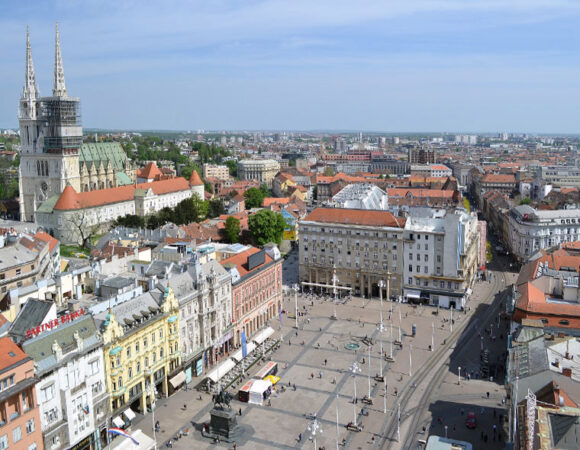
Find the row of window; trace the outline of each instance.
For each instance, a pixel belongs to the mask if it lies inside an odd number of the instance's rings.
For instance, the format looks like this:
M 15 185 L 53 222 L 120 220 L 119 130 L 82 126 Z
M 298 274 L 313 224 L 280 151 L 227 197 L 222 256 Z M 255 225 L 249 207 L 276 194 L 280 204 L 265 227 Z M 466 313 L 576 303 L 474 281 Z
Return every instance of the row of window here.
M 457 290 L 460 289 L 460 284 L 456 282 L 454 283 L 447 281 L 447 283 L 444 281 L 438 281 L 434 280 L 432 284 L 434 288 L 449 289 L 453 289 Z M 413 280 L 415 285 L 418 286 L 429 287 L 429 280 L 422 280 L 419 278 L 408 277 L 408 285 L 413 285 Z M 420 282 L 423 281 L 423 283 Z
M 22 430 L 20 426 L 16 426 L 12 431 L 12 440 L 14 444 L 15 444 L 22 440 Z M 0 436 L 0 450 L 5 450 L 9 448 L 8 435 L 4 434 L 5 435 Z M 28 420 L 25 425 L 26 433 L 29 434 L 33 433 L 35 430 L 35 425 L 33 417 L 32 419 Z M 36 442 L 28 446 L 28 450 L 36 450 L 37 448 Z

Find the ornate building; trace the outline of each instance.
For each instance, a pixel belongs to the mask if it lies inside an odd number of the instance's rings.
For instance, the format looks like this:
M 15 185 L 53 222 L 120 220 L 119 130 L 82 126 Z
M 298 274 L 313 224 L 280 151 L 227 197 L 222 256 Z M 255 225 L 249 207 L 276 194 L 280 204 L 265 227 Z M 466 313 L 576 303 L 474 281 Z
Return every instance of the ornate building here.
M 57 23 L 55 43 L 54 83 L 52 97 L 41 97 L 36 83 L 28 29 L 27 32 L 25 81 L 19 105 L 19 115 L 21 144 L 20 175 L 20 205 L 21 221 L 34 221 L 36 211 L 42 202 L 61 194 L 67 185 L 71 185 L 78 192 L 114 187 L 129 184 L 135 181 L 135 164 L 127 158 L 126 154 L 118 143 L 101 143 L 83 144 L 83 133 L 81 122 L 80 99 L 67 95 Z

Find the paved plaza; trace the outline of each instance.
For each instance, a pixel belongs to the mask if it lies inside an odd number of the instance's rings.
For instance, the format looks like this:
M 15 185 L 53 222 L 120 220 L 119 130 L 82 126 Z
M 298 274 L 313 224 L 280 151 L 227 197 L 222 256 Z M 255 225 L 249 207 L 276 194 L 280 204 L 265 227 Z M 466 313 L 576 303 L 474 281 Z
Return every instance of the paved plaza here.
M 383 302 L 383 354 L 381 358 L 379 328 L 380 300 L 355 298 L 337 305 L 338 320 L 331 320 L 334 308 L 331 299 L 298 295 L 299 327 L 295 329 L 293 293 L 284 297 L 282 327 L 277 319 L 270 324 L 282 338 L 282 345 L 270 356 L 278 363 L 281 380 L 271 398 L 271 406 L 252 405 L 234 400 L 231 408 L 243 411 L 237 419 L 245 432 L 236 443 L 237 448 L 267 449 L 272 448 L 312 448 L 311 417 L 316 415 L 321 430 L 316 435 L 316 447 L 336 448 L 338 419 L 338 442 L 346 448 L 416 448 L 419 440 L 427 438 L 428 432 L 445 436 L 445 425 L 449 436 L 471 441 L 479 448 L 501 448 L 499 440 L 493 441 L 493 423 L 500 431 L 499 414 L 505 415 L 502 403 L 505 394 L 502 385 L 495 381 L 467 379 L 467 375 L 479 370 L 480 346 L 505 348 L 505 340 L 494 339 L 483 330 L 491 322 L 496 323 L 502 296 L 494 294 L 504 286 L 503 275 L 498 272 L 494 282 L 477 282 L 468 314 L 455 312 L 452 323 L 449 310 L 439 310 L 432 307 Z M 233 444 L 216 444 L 201 436 L 201 424 L 210 420 L 211 397 L 190 388 L 158 402 L 155 419 L 160 421 L 162 431 L 156 435 L 160 447 L 180 430 L 188 429 L 189 434 L 174 442 L 173 448 L 233 448 Z M 132 426 L 152 435 L 152 419 L 149 414 Z M 465 427 L 465 414 L 472 411 L 477 413 L 478 425 L 474 431 Z M 374 381 L 382 363 L 388 395 L 384 396 L 384 384 Z M 398 442 L 396 430 L 397 405 L 400 401 L 401 420 Z M 361 432 L 347 431 L 349 422 L 355 422 L 363 427 Z M 349 369 L 356 360 L 360 369 L 354 379 Z M 369 372 L 371 405 L 366 405 L 360 400 L 369 393 Z M 391 342 L 399 339 L 399 324 L 401 324 L 402 348 Z M 395 362 L 389 363 L 384 356 L 391 354 L 391 345 Z M 256 365 L 247 375 L 247 380 L 261 368 Z M 457 368 L 460 364 L 463 368 L 460 385 Z M 481 441 L 482 431 L 488 434 L 488 442 Z M 416 335 L 412 336 L 412 324 L 416 325 Z M 353 404 L 355 382 L 357 403 Z M 430 350 L 433 333 L 434 348 Z

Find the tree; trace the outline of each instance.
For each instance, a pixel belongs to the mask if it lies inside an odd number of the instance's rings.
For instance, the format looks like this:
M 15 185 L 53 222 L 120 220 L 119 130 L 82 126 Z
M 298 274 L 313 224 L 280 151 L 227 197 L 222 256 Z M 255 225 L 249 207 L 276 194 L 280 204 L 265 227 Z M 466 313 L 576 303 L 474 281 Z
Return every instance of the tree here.
M 233 160 L 230 160 L 226 161 L 226 166 L 228 167 L 229 171 L 229 173 L 232 177 L 237 178 L 238 172 L 238 168 L 237 161 Z
M 130 215 L 123 216 L 116 219 L 113 223 L 112 227 L 123 226 L 129 228 L 141 228 L 145 227 L 145 218 L 137 215 L 129 214 Z
M 208 217 L 213 218 L 217 217 L 223 214 L 224 214 L 225 210 L 224 204 L 222 200 L 218 198 L 214 198 L 209 201 L 208 210 Z
M 521 205 L 529 205 L 531 203 L 531 199 L 528 197 L 521 199 L 519 203 Z
M 89 249 L 92 238 L 96 235 L 100 227 L 101 223 L 92 224 L 89 215 L 89 213 L 84 210 L 79 210 L 68 216 L 67 220 L 70 232 L 70 236 L 74 236 L 76 240 L 82 248 Z
M 312 194 L 313 200 L 317 200 L 318 192 L 317 186 L 314 186 L 313 189 Z
M 169 209 L 171 212 L 168 217 L 170 221 L 178 225 L 187 224 L 193 222 L 199 222 L 205 219 L 208 213 L 209 202 L 204 201 L 196 194 L 191 197 L 183 200 L 176 206 L 174 210 Z
M 323 175 L 326 176 L 333 176 L 335 175 L 335 171 L 333 167 L 328 166 L 324 168 Z
M 237 218 L 233 216 L 229 216 L 226 220 L 225 225 L 225 231 L 226 239 L 231 243 L 235 243 L 239 242 L 239 239 L 241 231 L 240 222 Z
M 286 223 L 282 215 L 267 209 L 263 209 L 249 217 L 249 229 L 255 244 L 261 246 L 269 242 L 273 242 L 279 244 L 281 243 L 282 234 L 286 226 Z
M 260 191 L 263 195 L 263 198 L 270 196 L 270 191 L 266 184 L 262 183 L 260 186 Z
M 262 191 L 256 188 L 249 188 L 244 194 L 245 201 L 245 205 L 248 209 L 261 207 L 264 197 L 264 195 Z

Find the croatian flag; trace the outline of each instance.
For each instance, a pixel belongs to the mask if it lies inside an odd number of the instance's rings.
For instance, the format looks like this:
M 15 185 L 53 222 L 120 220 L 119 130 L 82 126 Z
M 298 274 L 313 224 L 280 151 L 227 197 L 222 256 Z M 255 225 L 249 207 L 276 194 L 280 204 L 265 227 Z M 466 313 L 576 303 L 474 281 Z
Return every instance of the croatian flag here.
M 135 444 L 135 445 L 139 445 L 139 442 L 129 434 L 123 430 L 118 428 L 109 428 L 107 433 L 118 435 L 132 440 Z

